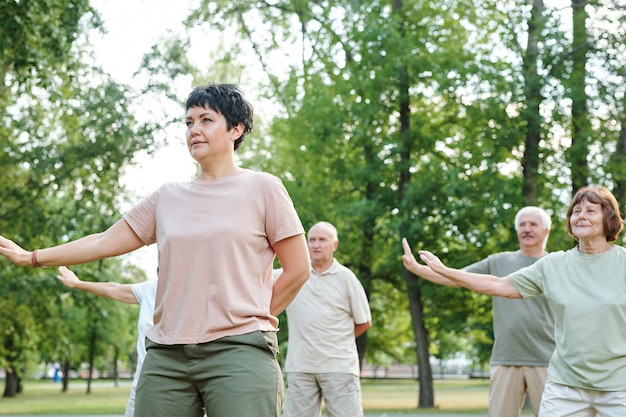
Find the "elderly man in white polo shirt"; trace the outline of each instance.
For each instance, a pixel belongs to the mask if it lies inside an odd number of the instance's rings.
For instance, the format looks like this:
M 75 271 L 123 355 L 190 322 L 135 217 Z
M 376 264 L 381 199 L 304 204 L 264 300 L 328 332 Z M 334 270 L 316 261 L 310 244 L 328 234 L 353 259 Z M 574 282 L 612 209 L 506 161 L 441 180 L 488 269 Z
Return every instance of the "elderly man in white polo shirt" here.
M 323 398 L 328 417 L 356 417 L 363 416 L 361 397 L 360 368 L 355 338 L 365 332 L 371 325 L 371 314 L 368 301 L 363 287 L 353 272 L 333 258 L 338 245 L 337 229 L 329 222 L 318 222 L 308 231 L 308 244 L 311 261 L 311 276 L 296 297 L 286 309 L 289 331 L 288 347 L 285 367 L 287 386 L 283 417 L 320 417 Z

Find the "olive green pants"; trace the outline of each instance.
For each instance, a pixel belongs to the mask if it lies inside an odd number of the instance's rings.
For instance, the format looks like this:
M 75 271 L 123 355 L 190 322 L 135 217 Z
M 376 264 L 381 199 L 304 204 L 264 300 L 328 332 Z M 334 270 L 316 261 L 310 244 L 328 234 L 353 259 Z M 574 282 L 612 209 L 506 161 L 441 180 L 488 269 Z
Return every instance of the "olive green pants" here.
M 227 337 L 203 344 L 177 345 L 160 345 L 146 339 L 146 355 L 139 379 L 136 394 L 135 417 L 199 417 L 203 415 L 202 406 L 206 407 L 207 417 L 279 417 L 282 406 L 284 388 L 282 374 L 276 358 L 278 352 L 275 332 L 256 332 L 247 334 Z

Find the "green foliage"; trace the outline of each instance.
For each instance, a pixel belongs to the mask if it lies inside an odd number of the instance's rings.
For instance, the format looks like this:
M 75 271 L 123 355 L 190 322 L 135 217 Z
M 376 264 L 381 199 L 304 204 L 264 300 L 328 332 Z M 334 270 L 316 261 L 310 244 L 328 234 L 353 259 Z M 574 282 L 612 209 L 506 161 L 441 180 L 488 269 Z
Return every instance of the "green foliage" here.
M 0 3 L 0 70 L 2 90 L 13 83 L 20 85 L 36 86 L 46 88 L 53 82 L 56 71 L 68 68 L 68 63 L 74 62 L 72 49 L 81 32 L 91 27 L 98 27 L 100 22 L 88 0 L 40 0 L 20 1 L 8 0 Z
M 0 120 L 0 231 L 27 249 L 54 245 L 108 228 L 119 216 L 123 190 L 119 180 L 135 153 L 153 148 L 153 133 L 159 126 L 137 122 L 133 116 L 134 92 L 116 83 L 98 69 L 86 65 L 83 32 L 99 25 L 99 20 L 88 1 L 65 0 L 6 1 L 0 4 Z M 36 351 L 45 361 L 63 361 L 68 358 L 75 367 L 89 357 L 86 348 L 91 329 L 95 329 L 99 337 L 94 351 L 96 355 L 106 355 L 111 345 L 132 349 L 134 318 L 133 309 L 108 300 L 74 299 L 55 281 L 56 270 L 13 267 L 0 262 L 0 293 L 6 302 L 0 303 L 0 317 L 7 331 L 1 336 L 0 361 L 5 368 L 23 369 L 25 360 L 32 359 Z M 120 259 L 112 259 L 79 268 L 81 274 L 101 280 L 118 280 L 127 273 Z
M 530 6 L 511 2 L 488 1 L 468 7 L 467 2 L 403 2 L 401 10 L 388 2 L 317 2 L 286 1 L 271 4 L 246 0 L 233 2 L 207 1 L 190 16 L 188 23 L 193 26 L 209 23 L 222 30 L 237 24 L 242 43 L 247 42 L 264 63 L 296 38 L 301 54 L 283 65 L 280 74 L 266 65 L 268 95 L 281 104 L 285 112 L 270 125 L 271 158 L 259 166 L 282 177 L 307 228 L 322 218 L 336 224 L 341 243 L 336 257 L 357 271 L 367 290 L 374 309 L 386 317 L 377 307 L 383 299 L 403 310 L 408 308 L 384 286 L 401 284 L 400 237 L 407 236 L 416 250 L 427 248 L 439 254 L 447 264 L 460 267 L 498 251 L 518 248 L 512 223 L 515 212 L 525 204 L 522 189 L 522 168 L 526 130 L 523 66 Z M 567 132 L 567 105 L 561 80 L 570 69 L 565 58 L 572 51 L 559 9 L 545 9 L 537 61 L 541 92 L 546 100 L 542 113 L 537 186 L 540 204 L 552 214 L 554 223 L 549 250 L 571 247 L 571 241 L 564 232 L 563 215 L 571 170 L 565 162 L 563 132 Z M 479 365 L 487 362 L 492 337 L 490 298 L 420 282 L 426 324 L 432 339 L 431 352 L 443 358 L 458 349 L 466 349 Z M 376 322 L 370 331 L 368 359 L 381 362 L 399 356 L 389 344 L 378 344 L 384 333 L 391 341 L 398 337 L 384 322 Z M 616 31 L 607 56 L 623 58 L 623 32 Z M 608 145 L 614 143 L 616 134 L 604 128 L 601 132 Z M 609 106 L 612 122 L 623 105 Z M 623 85 L 623 66 L 614 66 L 615 72 Z M 618 90 L 606 82 L 604 92 Z M 461 341 L 464 334 L 471 342 L 471 347 Z M 612 6 L 598 5 L 598 12 Z
M 551 251 L 572 247 L 562 219 L 580 163 L 589 167 L 586 182 L 608 184 L 625 195 L 624 150 L 624 11 L 611 2 L 588 3 L 586 23 L 576 20 L 576 40 L 562 9 L 546 8 L 535 23 L 541 27 L 536 60 L 526 55 L 531 4 L 490 0 L 471 5 L 464 1 L 306 1 L 203 0 L 185 22 L 190 30 L 202 27 L 220 31 L 217 50 L 208 52 L 212 64 L 193 62 L 187 54 L 191 40 L 170 36 L 148 53 L 138 74 L 150 76 L 144 97 L 165 97 L 179 109 L 181 98 L 172 93 L 171 83 L 192 79 L 195 85 L 212 80 L 255 85 L 256 93 L 275 108 L 271 121 L 258 124 L 240 154 L 244 166 L 266 170 L 283 178 L 306 228 L 320 220 L 332 221 L 339 230 L 338 260 L 352 268 L 364 284 L 374 312 L 374 325 L 368 334 L 367 360 L 382 364 L 397 360 L 410 361 L 409 347 L 416 347 L 408 329 L 408 308 L 400 258 L 400 238 L 406 235 L 415 250 L 429 248 L 452 266 L 462 267 L 497 251 L 516 249 L 517 243 L 512 224 L 514 214 L 528 199 L 523 193 L 529 106 L 524 68 L 536 65 L 540 120 L 536 186 L 539 203 L 553 215 L 553 228 L 548 247 Z M 100 24 L 85 1 L 32 2 L 4 2 L 0 10 L 0 59 L 3 81 L 0 97 L 0 199 L 0 230 L 27 247 L 47 246 L 104 229 L 119 217 L 119 174 L 136 151 L 155 147 L 152 133 L 159 126 L 139 124 L 131 115 L 135 94 L 81 63 L 80 30 Z M 114 333 L 113 320 L 99 320 L 104 315 L 128 322 L 125 309 L 103 301 L 67 295 L 43 284 L 40 273 L 0 264 L 0 294 L 16 293 L 38 300 L 37 321 L 19 323 L 24 332 L 38 332 L 38 324 L 61 319 L 59 343 L 44 334 L 36 340 L 51 358 L 67 352 L 76 362 L 86 355 L 76 341 L 84 340 L 94 322 L 99 334 Z M 443 360 L 457 351 L 466 351 L 479 365 L 487 361 L 492 337 L 490 298 L 455 289 L 440 287 L 418 280 L 424 324 L 428 331 L 430 353 Z M 111 260 L 80 273 L 99 281 L 126 275 L 125 266 Z M 583 138 L 584 151 L 568 154 L 572 137 Z M 263 74 L 250 75 L 248 68 L 262 68 Z M 163 118 L 166 124 L 176 119 L 173 112 Z
M 368 331 L 366 357 L 367 362 L 374 365 L 388 366 L 393 363 L 408 364 L 415 364 L 415 345 L 411 329 L 411 319 L 408 309 L 408 303 L 404 291 L 385 281 L 374 280 L 370 300 L 370 306 L 372 313 L 372 327 Z

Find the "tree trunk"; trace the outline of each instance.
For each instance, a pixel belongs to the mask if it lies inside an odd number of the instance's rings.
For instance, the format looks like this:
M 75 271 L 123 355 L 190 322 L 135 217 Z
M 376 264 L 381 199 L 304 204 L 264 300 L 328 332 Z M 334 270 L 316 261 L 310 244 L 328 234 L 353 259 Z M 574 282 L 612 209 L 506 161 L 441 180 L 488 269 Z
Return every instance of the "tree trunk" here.
M 95 354 L 97 338 L 97 332 L 95 319 L 92 325 L 89 343 L 89 367 L 86 393 L 90 395 L 91 389 L 91 384 L 93 377 L 94 366 L 95 358 Z
M 70 362 L 69 358 L 66 358 L 63 363 L 63 367 L 62 368 L 63 372 L 62 381 L 62 392 L 67 392 L 69 388 L 69 382 L 70 366 Z
M 22 369 L 21 376 L 18 376 L 18 381 L 17 394 L 19 394 L 23 393 L 24 387 L 23 388 L 23 383 L 24 377 L 28 375 L 28 363 L 26 359 L 24 359 L 22 363 Z
M 409 296 L 409 307 L 412 318 L 413 328 L 415 336 L 418 368 L 419 390 L 418 408 L 434 408 L 434 395 L 432 371 L 430 364 L 430 356 L 428 350 L 429 344 L 428 333 L 424 325 L 423 308 L 423 304 L 421 298 L 421 291 L 419 287 L 419 278 L 408 270 L 404 269 L 404 276 L 407 287 L 407 292 Z
M 416 276 L 403 268 L 416 345 L 416 354 L 418 366 L 419 391 L 418 408 L 434 408 L 434 391 L 430 361 L 428 336 L 424 325 L 423 308 L 418 280 Z M 411 114 L 410 105 L 410 81 L 407 69 L 403 67 L 398 70 L 398 91 L 399 95 L 398 102 L 399 110 L 400 165 L 398 192 L 401 207 L 405 207 L 407 215 L 402 221 L 401 231 L 409 230 L 410 221 L 408 208 L 412 206 L 414 202 L 406 201 L 405 191 L 411 180 L 411 153 L 413 142 L 418 140 L 411 134 L 410 123 Z M 393 10 L 401 15 L 403 7 L 402 0 L 393 0 Z M 399 28 L 400 34 L 405 30 L 402 24 Z
M 2 397 L 8 398 L 12 398 L 16 396 L 18 388 L 19 383 L 19 379 L 16 372 L 9 368 L 6 369 L 5 389 Z
M 543 0 L 534 0 L 530 19 L 528 23 L 528 42 L 523 63 L 523 74 L 525 82 L 524 88 L 526 107 L 525 113 L 526 129 L 525 149 L 522 163 L 523 175 L 522 195 L 525 205 L 538 205 L 538 196 L 539 146 L 541 138 L 541 123 L 540 106 L 543 100 L 541 93 L 541 78 L 537 72 L 538 48 L 543 26 L 542 15 L 544 7 Z
M 587 159 L 591 137 L 591 128 L 587 105 L 588 99 L 586 91 L 586 74 L 587 52 L 589 48 L 586 27 L 587 13 L 585 9 L 588 0 L 572 0 L 573 27 L 572 66 L 569 83 L 572 105 L 572 142 L 568 154 L 568 159 L 572 175 L 572 193 L 574 194 L 579 188 L 587 185 L 589 177 L 589 169 Z
M 620 128 L 621 128 L 617 142 L 615 151 L 611 156 L 611 170 L 614 180 L 614 188 L 613 193 L 623 208 L 626 203 L 626 110 L 622 114 L 620 122 Z M 623 108 L 626 109 L 626 96 L 623 99 Z
M 113 370 L 114 386 L 117 387 L 119 386 L 119 379 L 118 364 L 119 348 L 115 346 L 114 351 L 113 366 Z

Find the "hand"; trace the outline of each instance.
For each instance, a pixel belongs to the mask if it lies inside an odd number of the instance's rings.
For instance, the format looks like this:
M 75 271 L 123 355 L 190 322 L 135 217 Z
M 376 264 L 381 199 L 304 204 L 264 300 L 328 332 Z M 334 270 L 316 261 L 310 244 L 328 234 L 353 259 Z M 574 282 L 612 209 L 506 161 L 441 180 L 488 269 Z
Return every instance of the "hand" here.
M 434 271 L 440 274 L 443 274 L 447 268 L 441 261 L 437 256 L 430 252 L 425 250 L 420 250 L 419 255 L 420 259 L 429 267 Z
M 77 284 L 81 282 L 77 276 L 70 270 L 64 266 L 60 266 L 59 269 L 59 275 L 57 275 L 57 279 L 64 285 L 69 288 L 75 288 Z
M 406 269 L 413 272 L 420 267 L 415 257 L 412 252 L 411 248 L 406 238 L 402 238 L 402 244 L 404 252 L 402 259 L 403 264 Z
M 0 254 L 6 257 L 8 260 L 16 265 L 23 266 L 27 266 L 31 265 L 31 253 L 25 250 L 11 240 L 4 237 L 0 235 Z

